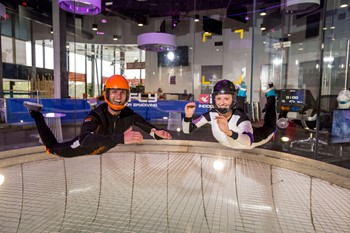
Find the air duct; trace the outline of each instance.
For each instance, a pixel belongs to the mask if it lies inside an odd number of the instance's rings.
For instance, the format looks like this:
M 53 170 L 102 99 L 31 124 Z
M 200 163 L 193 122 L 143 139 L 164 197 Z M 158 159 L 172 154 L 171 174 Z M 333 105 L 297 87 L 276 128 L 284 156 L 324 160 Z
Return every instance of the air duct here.
M 100 13 L 101 9 L 101 0 L 58 0 L 59 7 L 64 10 L 73 13 L 83 15 L 96 15 Z
M 297 14 L 305 13 L 313 11 L 320 7 L 320 0 L 286 0 L 285 8 L 286 12 Z
M 154 33 L 148 33 L 140 34 L 137 38 L 137 40 L 138 48 L 142 50 L 151 51 L 159 51 L 159 52 L 163 51 L 167 51 L 174 50 L 176 47 L 175 36 L 167 33 L 162 33 L 156 32 Z

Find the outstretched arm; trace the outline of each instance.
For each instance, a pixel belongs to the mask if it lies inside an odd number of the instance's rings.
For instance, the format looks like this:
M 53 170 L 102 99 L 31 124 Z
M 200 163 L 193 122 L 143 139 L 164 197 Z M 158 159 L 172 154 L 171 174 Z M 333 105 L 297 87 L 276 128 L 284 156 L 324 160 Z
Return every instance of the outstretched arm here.
M 189 134 L 196 129 L 206 124 L 210 121 L 209 113 L 207 112 L 195 119 L 193 119 L 193 117 L 195 110 L 196 106 L 195 102 L 190 102 L 186 104 L 184 109 L 185 113 L 185 117 L 182 122 L 182 125 L 183 133 L 188 134 Z
M 154 138 L 158 140 L 159 139 L 172 139 L 172 137 L 170 133 L 162 129 L 159 129 L 150 123 L 144 120 L 141 116 L 137 115 L 136 120 L 135 118 L 134 125 L 135 125 L 145 132 L 148 133 Z

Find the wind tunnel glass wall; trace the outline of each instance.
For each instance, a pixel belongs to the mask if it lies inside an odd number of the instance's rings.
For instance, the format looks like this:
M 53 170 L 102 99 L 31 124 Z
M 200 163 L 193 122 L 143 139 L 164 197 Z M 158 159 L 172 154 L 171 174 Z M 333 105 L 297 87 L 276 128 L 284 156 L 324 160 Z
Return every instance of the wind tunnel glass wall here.
M 131 90 L 129 107 L 156 126 L 170 131 L 175 139 L 196 140 L 217 142 L 212 134 L 210 125 L 206 125 L 190 134 L 183 134 L 181 121 L 184 117 L 184 105 L 190 101 L 196 101 L 195 118 L 212 108 L 211 93 L 216 82 L 226 78 L 238 86 L 245 82 L 247 89 L 245 112 L 254 126 L 259 127 L 264 123 L 265 91 L 271 81 L 278 92 L 276 111 L 284 127 L 278 127 L 274 138 L 262 146 L 267 149 L 281 151 L 326 161 L 336 160 L 349 154 L 350 139 L 334 140 L 334 110 L 339 108 L 338 94 L 349 87 L 348 63 L 349 59 L 348 48 L 350 32 L 347 26 L 350 19 L 348 8 L 341 8 L 337 1 L 321 1 L 320 5 L 307 12 L 290 11 L 280 1 L 248 1 L 222 6 L 218 3 L 210 6 L 192 1 L 187 12 L 179 12 L 164 4 L 156 7 L 177 14 L 149 14 L 143 27 L 138 26 L 139 18 L 130 16 L 130 12 L 149 7 L 145 2 L 122 10 L 117 5 L 107 6 L 97 15 L 82 15 L 61 11 L 57 16 L 57 4 L 50 5 L 46 15 L 31 6 L 14 5 L 10 1 L 5 3 L 9 17 L 1 23 L 1 58 L 2 76 L 0 89 L 2 98 L 1 117 L 2 151 L 18 146 L 40 145 L 34 124 L 22 104 L 25 99 L 45 103 L 43 112 L 57 112 L 66 114 L 61 119 L 64 139 L 70 139 L 79 134 L 82 121 L 90 109 L 89 101 L 103 94 L 104 81 L 113 74 L 122 74 L 128 79 Z M 175 35 L 177 47 L 174 51 L 151 51 L 138 49 L 137 36 L 149 32 L 161 32 Z M 26 133 L 21 142 L 11 141 L 11 127 L 18 127 Z M 341 96 L 342 108 L 346 108 L 350 97 L 346 93 Z M 280 96 L 284 92 L 308 94 Z M 96 31 L 91 28 L 94 23 L 98 26 Z

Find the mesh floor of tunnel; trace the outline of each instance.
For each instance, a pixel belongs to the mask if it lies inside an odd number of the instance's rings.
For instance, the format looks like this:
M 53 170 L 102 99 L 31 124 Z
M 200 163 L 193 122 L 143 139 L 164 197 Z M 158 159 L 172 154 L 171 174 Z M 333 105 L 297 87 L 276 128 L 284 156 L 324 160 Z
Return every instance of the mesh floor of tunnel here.
M 22 164 L 0 169 L 0 173 L 6 178 L 0 189 L 0 232 L 131 232 L 286 232 L 350 232 L 350 190 L 339 187 L 322 180 L 286 169 L 250 160 L 232 157 L 221 158 L 217 156 L 195 153 L 161 152 L 154 153 L 138 152 L 115 152 L 97 156 L 87 156 L 65 159 L 55 159 Z

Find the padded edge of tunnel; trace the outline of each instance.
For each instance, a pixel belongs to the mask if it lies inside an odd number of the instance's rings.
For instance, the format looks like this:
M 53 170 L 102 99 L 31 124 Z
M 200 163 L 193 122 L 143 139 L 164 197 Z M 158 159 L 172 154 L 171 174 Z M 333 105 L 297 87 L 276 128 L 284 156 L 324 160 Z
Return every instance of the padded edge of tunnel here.
M 140 153 L 155 152 L 193 153 L 200 154 L 208 156 L 231 157 L 242 159 L 250 160 L 283 168 L 321 179 L 350 190 L 350 170 L 341 167 L 315 160 L 287 153 L 257 148 L 249 150 L 238 150 L 225 147 L 217 143 L 201 141 L 171 140 L 164 140 L 160 141 L 148 139 L 141 144 L 135 145 L 118 145 L 107 153 L 136 152 Z M 43 145 L 37 147 L 33 147 L 0 152 L 0 168 L 36 161 L 52 159 L 62 159 L 61 157 L 46 154 Z
M 36 147 L 30 147 L 26 148 L 16 149 L 5 151 L 0 152 L 0 168 L 2 168 L 16 165 L 26 163 L 57 158 L 57 156 L 48 155 L 45 151 L 43 146 L 38 146 Z

